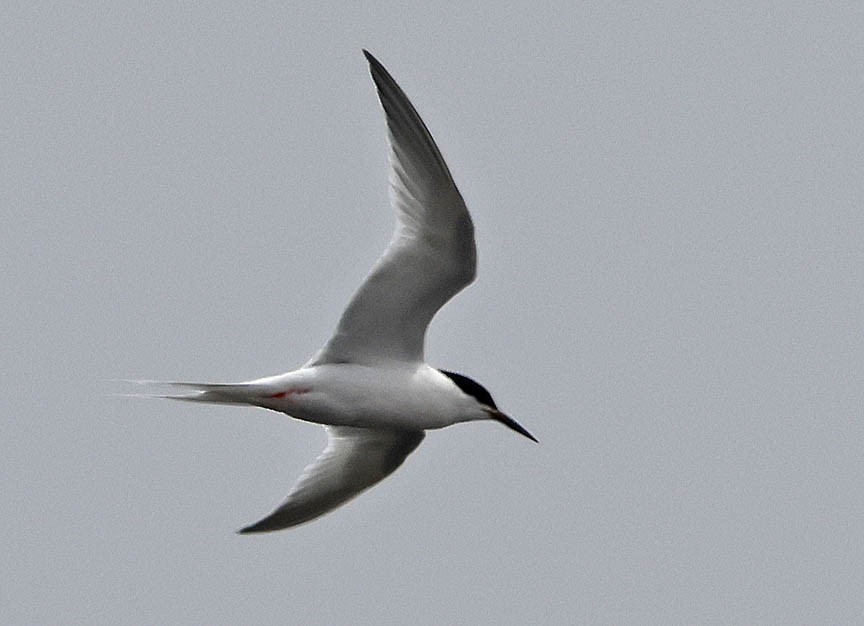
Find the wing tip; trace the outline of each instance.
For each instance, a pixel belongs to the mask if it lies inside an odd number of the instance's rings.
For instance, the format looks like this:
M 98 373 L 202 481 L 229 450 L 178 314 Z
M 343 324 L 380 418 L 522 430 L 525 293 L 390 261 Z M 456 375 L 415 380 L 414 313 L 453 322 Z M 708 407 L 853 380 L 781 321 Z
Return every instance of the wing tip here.
M 370 67 L 370 72 L 376 85 L 380 87 L 379 80 L 396 84 L 395 81 L 388 71 L 378 59 L 371 53 L 367 49 L 363 48 L 362 51 Z M 397 89 L 402 89 L 397 86 Z
M 282 528 L 278 526 L 274 527 L 272 524 L 268 523 L 269 517 L 243 527 L 234 532 L 239 535 L 261 534 L 259 533 L 271 532 Z
M 370 63 L 380 64 L 373 54 L 371 53 L 370 53 L 368 49 L 364 48 L 361 48 L 362 52 L 369 63 L 372 64 Z
M 278 508 L 275 512 L 256 522 L 241 528 L 235 532 L 239 535 L 259 534 L 278 531 L 302 524 L 314 518 L 303 518 L 291 520 L 284 519 L 279 514 Z

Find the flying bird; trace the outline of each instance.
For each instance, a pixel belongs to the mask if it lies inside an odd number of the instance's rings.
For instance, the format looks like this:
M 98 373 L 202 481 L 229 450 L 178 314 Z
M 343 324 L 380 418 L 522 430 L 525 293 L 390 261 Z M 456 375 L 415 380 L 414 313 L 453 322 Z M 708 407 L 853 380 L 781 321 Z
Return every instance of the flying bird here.
M 391 242 L 349 302 L 332 337 L 303 367 L 287 373 L 240 383 L 162 383 L 186 390 L 182 393 L 155 396 L 183 401 L 256 406 L 276 411 L 298 419 L 324 425 L 329 440 L 323 452 L 304 471 L 282 504 L 261 520 L 238 531 L 242 534 L 274 531 L 302 524 L 333 510 L 394 472 L 422 441 L 426 431 L 474 420 L 495 420 L 536 442 L 529 432 L 500 409 L 484 386 L 464 375 L 430 366 L 424 360 L 425 331 L 438 309 L 476 278 L 476 252 L 473 223 L 464 201 L 433 138 L 411 102 L 381 63 L 364 50 L 386 119 L 390 148 L 390 196 L 397 218 Z

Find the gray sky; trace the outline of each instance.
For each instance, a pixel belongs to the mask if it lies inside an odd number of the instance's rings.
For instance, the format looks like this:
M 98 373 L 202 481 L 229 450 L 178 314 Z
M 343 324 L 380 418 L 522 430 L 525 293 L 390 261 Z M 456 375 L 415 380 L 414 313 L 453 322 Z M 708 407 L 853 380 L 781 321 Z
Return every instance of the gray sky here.
M 864 210 L 864 13 L 858 3 L 743 3 L 707 9 L 689 2 L 637 5 L 432 2 L 424 7 L 372 2 L 314 7 L 161 4 L 144 8 L 28 3 L 0 12 L 0 266 L 3 275 L 0 424 L 0 623 L 7 624 L 643 624 L 850 624 L 864 621 Z M 429 360 L 483 381 L 500 405 L 542 440 L 538 446 L 493 423 L 467 424 L 432 433 L 393 477 L 333 514 L 306 526 L 268 536 L 238 537 L 233 531 L 271 511 L 324 442 L 322 429 L 259 410 L 106 397 L 104 379 L 129 377 L 237 381 L 294 369 L 326 340 L 348 298 L 389 239 L 393 216 L 386 199 L 386 130 L 360 47 L 373 51 L 408 92 L 439 143 L 477 222 L 480 279 L 437 316 L 427 341 Z

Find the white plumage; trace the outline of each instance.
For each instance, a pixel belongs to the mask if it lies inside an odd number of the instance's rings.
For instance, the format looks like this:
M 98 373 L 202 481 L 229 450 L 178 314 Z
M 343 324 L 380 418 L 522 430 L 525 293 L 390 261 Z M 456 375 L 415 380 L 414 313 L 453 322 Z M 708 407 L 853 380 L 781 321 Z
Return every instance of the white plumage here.
M 304 472 L 282 504 L 264 519 L 239 531 L 243 533 L 272 531 L 304 523 L 332 510 L 392 473 L 424 438 L 424 431 L 465 421 L 493 419 L 534 440 L 524 428 L 500 411 L 484 387 L 465 376 L 432 368 L 424 362 L 424 337 L 430 320 L 449 299 L 473 281 L 476 274 L 476 252 L 472 220 L 444 160 L 425 124 L 396 82 L 372 55 L 364 50 L 386 119 L 391 150 L 391 199 L 398 221 L 390 244 L 352 298 L 328 343 L 300 369 L 281 375 L 240 383 L 158 383 L 191 389 L 193 393 L 156 396 L 185 401 L 259 406 L 325 426 L 329 438 L 325 450 Z

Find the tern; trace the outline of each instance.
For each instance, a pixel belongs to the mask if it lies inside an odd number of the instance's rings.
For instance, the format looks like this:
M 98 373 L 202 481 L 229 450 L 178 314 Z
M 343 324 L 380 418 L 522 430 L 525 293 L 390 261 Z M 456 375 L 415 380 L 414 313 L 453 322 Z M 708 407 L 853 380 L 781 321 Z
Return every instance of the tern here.
M 535 437 L 498 407 L 487 389 L 467 376 L 428 365 L 423 358 L 426 329 L 437 311 L 476 277 L 476 251 L 473 222 L 434 139 L 405 93 L 375 56 L 363 50 L 386 118 L 390 148 L 390 196 L 397 218 L 392 240 L 350 301 L 329 341 L 305 365 L 289 373 L 238 383 L 164 382 L 186 392 L 154 397 L 194 402 L 256 406 L 280 412 L 294 418 L 323 425 L 329 438 L 325 449 L 305 470 L 281 505 L 261 520 L 238 531 L 242 534 L 275 531 L 305 523 L 333 510 L 393 473 L 425 437 L 425 431 L 468 421 L 494 420 L 536 442 Z

